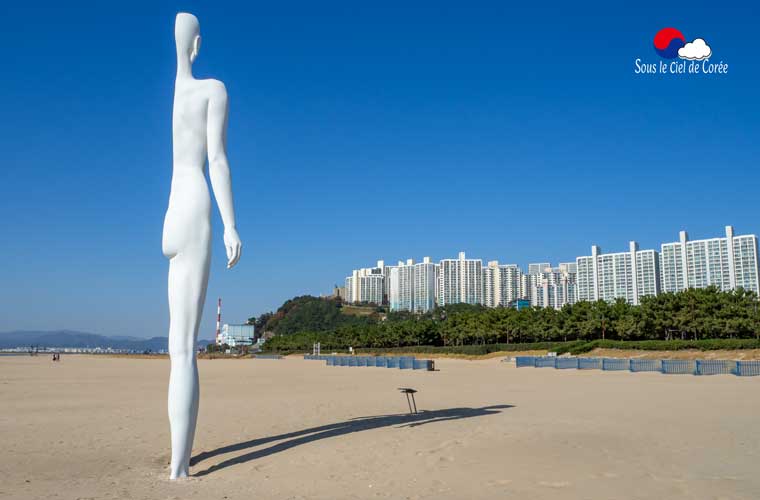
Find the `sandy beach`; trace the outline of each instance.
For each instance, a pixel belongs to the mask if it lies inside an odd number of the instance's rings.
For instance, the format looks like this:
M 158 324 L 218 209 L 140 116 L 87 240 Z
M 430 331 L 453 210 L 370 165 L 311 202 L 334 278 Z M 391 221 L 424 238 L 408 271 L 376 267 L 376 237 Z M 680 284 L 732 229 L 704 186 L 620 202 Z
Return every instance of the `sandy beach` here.
M 326 367 L 324 362 L 288 358 L 281 360 L 200 360 L 201 407 L 190 480 L 168 481 L 169 444 L 166 400 L 169 360 L 65 355 L 59 364 L 46 357 L 0 357 L 0 440 L 0 498 L 6 499 L 248 499 L 252 498 L 305 499 L 481 499 L 499 498 L 564 499 L 760 499 L 760 426 L 760 377 L 744 378 L 728 375 L 705 377 L 636 373 L 521 368 L 493 359 L 478 361 L 439 359 L 436 372 L 356 367 Z M 398 387 L 414 387 L 420 414 L 411 417 Z

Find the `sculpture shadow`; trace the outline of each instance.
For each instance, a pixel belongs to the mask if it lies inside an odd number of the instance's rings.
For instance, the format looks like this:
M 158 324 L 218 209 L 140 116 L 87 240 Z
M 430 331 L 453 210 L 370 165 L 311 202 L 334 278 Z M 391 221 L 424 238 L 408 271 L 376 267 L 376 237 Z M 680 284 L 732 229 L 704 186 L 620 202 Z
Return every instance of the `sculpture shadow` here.
M 475 408 L 454 408 L 419 412 L 415 414 L 401 414 L 360 417 L 341 422 L 301 430 L 289 433 L 255 439 L 218 448 L 210 451 L 202 452 L 191 458 L 190 465 L 195 465 L 207 459 L 220 455 L 256 447 L 277 441 L 283 441 L 263 449 L 254 451 L 226 460 L 194 474 L 194 476 L 203 476 L 231 466 L 244 463 L 278 453 L 311 442 L 358 432 L 393 426 L 404 427 L 415 427 L 439 422 L 472 418 L 497 414 L 504 409 L 514 408 L 513 405 L 504 404 Z

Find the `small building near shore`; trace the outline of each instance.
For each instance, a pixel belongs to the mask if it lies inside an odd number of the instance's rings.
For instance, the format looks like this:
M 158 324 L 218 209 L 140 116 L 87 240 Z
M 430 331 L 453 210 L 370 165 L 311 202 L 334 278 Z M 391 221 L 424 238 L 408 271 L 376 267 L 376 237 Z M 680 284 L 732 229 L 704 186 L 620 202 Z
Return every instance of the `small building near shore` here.
M 220 334 L 216 341 L 217 345 L 221 345 L 226 344 L 231 347 L 250 346 L 254 344 L 254 325 L 243 324 L 241 325 L 237 325 L 223 324 Z

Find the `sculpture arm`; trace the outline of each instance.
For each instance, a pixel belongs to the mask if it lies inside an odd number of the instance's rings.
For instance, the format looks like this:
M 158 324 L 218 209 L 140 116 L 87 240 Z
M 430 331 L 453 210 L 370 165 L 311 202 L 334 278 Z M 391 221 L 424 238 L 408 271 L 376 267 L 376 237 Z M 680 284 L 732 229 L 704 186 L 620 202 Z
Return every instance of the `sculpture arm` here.
M 226 153 L 226 134 L 228 115 L 228 103 L 227 92 L 222 82 L 212 81 L 208 107 L 207 138 L 209 165 L 209 174 L 213 190 L 224 226 L 224 240 L 228 261 L 228 268 L 232 267 L 239 261 L 242 245 L 236 229 L 231 183 L 230 171 Z

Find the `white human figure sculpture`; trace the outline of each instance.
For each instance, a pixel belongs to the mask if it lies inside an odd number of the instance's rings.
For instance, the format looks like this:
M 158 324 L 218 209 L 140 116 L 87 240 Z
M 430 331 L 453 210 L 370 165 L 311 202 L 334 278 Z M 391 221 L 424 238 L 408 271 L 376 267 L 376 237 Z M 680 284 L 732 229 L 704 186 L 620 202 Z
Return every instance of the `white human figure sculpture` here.
M 195 349 L 208 281 L 211 247 L 211 204 L 204 170 L 208 154 L 209 176 L 224 225 L 224 237 L 229 269 L 237 263 L 241 253 L 241 243 L 236 229 L 229 168 L 225 150 L 228 107 L 226 90 L 223 83 L 213 79 L 195 80 L 190 68 L 200 49 L 199 21 L 191 14 L 181 13 L 176 16 L 175 31 L 177 62 L 173 115 L 173 171 L 169 204 L 165 217 L 162 246 L 164 255 L 169 258 L 168 291 L 170 319 L 169 346 L 171 365 L 168 400 L 168 409 L 171 431 L 171 479 L 187 477 L 198 412 L 199 387 Z

